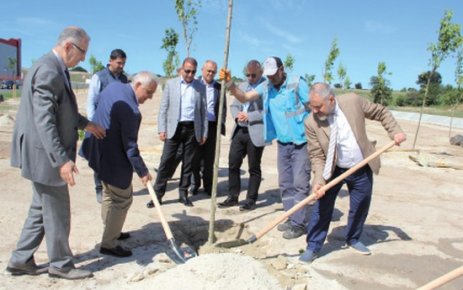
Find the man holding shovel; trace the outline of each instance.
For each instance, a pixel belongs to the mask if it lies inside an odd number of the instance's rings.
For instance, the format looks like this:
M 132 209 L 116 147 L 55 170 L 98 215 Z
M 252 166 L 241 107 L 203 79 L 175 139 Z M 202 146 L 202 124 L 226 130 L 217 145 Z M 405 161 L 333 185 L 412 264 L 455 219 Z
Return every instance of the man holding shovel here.
M 106 129 L 106 139 L 99 140 L 87 134 L 83 142 L 82 148 L 85 158 L 89 161 L 89 165 L 97 174 L 103 185 L 103 196 L 101 214 L 104 225 L 100 253 L 120 257 L 127 257 L 132 255 L 131 250 L 121 247 L 118 243 L 128 210 L 133 201 L 132 180 L 134 170 L 146 186 L 151 177 L 138 149 L 137 139 L 142 117 L 138 107 L 153 96 L 157 87 L 156 77 L 151 73 L 146 71 L 137 73 L 130 84 L 126 84 L 119 82 L 113 82 L 104 89 L 100 95 L 101 100 L 98 105 L 93 119 L 95 123 L 99 124 Z
M 346 236 L 346 244 L 351 248 L 362 254 L 367 255 L 372 253 L 360 240 L 364 224 L 367 217 L 371 201 L 373 178 L 373 172 L 378 174 L 380 166 L 379 158 L 372 159 L 366 166 L 362 167 L 326 192 L 321 187 L 357 164 L 375 151 L 373 144 L 368 139 L 365 126 L 365 119 L 380 121 L 390 137 L 397 145 L 405 141 L 406 136 L 389 111 L 381 105 L 372 103 L 361 97 L 352 93 L 335 96 L 333 91 L 327 83 L 315 83 L 310 90 L 310 106 L 313 112 L 305 121 L 305 129 L 308 142 L 309 155 L 314 173 L 313 190 L 318 199 L 313 208 L 307 234 L 307 249 L 298 259 L 309 264 L 318 256 L 327 235 L 337 195 L 345 182 L 349 190 L 350 206 Z

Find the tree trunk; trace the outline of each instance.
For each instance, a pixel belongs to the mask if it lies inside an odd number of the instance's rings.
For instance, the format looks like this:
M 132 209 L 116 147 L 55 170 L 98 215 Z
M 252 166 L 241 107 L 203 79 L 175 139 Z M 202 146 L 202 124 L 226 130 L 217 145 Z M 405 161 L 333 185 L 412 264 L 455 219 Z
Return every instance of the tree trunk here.
M 219 109 L 217 119 L 217 128 L 215 156 L 214 161 L 213 180 L 211 196 L 211 209 L 210 213 L 209 229 L 208 244 L 210 245 L 215 242 L 215 236 L 214 234 L 216 205 L 217 187 L 218 173 L 220 156 L 221 136 L 221 123 L 223 112 L 223 107 L 225 95 L 225 80 L 221 80 L 221 88 L 219 104 Z M 223 68 L 227 69 L 229 51 L 230 35 L 232 15 L 233 0 L 228 0 L 228 13 L 226 31 L 226 35 L 224 53 L 224 61 Z
M 431 79 L 435 72 L 437 68 L 438 67 L 434 66 L 433 69 L 429 75 L 426 86 L 425 93 L 422 104 L 420 112 L 418 124 L 417 129 L 415 135 L 413 144 L 412 149 L 415 149 L 415 147 L 417 140 L 421 123 L 423 112 L 425 106 L 426 100 L 428 93 Z

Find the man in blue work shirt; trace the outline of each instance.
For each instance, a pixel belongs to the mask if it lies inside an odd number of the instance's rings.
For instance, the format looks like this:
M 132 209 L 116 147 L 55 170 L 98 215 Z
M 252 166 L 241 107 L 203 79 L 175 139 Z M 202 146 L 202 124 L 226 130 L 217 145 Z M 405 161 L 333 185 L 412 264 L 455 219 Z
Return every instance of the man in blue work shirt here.
M 262 98 L 264 109 L 264 139 L 269 144 L 273 139 L 277 139 L 278 151 L 278 169 L 280 194 L 285 212 L 305 198 L 310 193 L 310 166 L 304 129 L 304 120 L 308 113 L 308 85 L 302 77 L 291 77 L 287 76 L 281 59 L 277 57 L 269 57 L 263 62 L 264 74 L 269 81 L 261 84 L 251 91 L 243 92 L 231 80 L 231 73 L 222 69 L 220 76 L 226 80 L 231 93 L 241 102 L 246 102 Z M 304 234 L 307 222 L 307 206 L 295 213 L 284 223 L 278 226 L 278 230 L 284 232 L 283 237 L 287 239 L 296 238 Z

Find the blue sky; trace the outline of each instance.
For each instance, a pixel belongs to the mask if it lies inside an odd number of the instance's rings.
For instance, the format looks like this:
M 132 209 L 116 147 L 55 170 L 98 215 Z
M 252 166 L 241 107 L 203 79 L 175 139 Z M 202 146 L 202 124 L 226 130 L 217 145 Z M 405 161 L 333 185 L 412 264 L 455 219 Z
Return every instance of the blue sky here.
M 241 77 L 243 65 L 250 59 L 264 60 L 267 56 L 276 55 L 283 59 L 290 53 L 295 59 L 294 74 L 315 74 L 317 82 L 322 80 L 322 71 L 333 39 L 337 38 L 340 54 L 334 66 L 335 75 L 340 62 L 345 66 L 352 84 L 359 82 L 367 89 L 371 76 L 376 74 L 378 62 L 384 61 L 391 75 L 387 77 L 395 90 L 405 87 L 417 87 L 415 83 L 419 74 L 429 69 L 430 53 L 426 50 L 431 42 L 436 42 L 440 22 L 447 8 L 454 12 L 453 22 L 463 24 L 463 0 L 436 0 L 424 1 L 412 0 L 368 1 L 255 0 L 234 0 L 229 60 L 228 65 L 233 74 Z M 167 53 L 160 48 L 165 29 L 171 27 L 180 33 L 181 27 L 175 13 L 173 0 L 97 1 L 8 0 L 3 2 L 0 23 L 0 38 L 22 38 L 23 67 L 29 67 L 33 60 L 37 59 L 53 47 L 59 33 L 65 26 L 76 25 L 84 27 L 92 38 L 86 60 L 81 66 L 89 69 L 88 58 L 91 54 L 106 64 L 111 49 L 122 48 L 128 55 L 126 70 L 131 73 L 146 69 L 163 75 L 162 65 Z M 194 36 L 191 55 L 197 59 L 201 65 L 207 59 L 214 59 L 221 67 L 224 59 L 225 30 L 227 14 L 227 0 L 203 0 L 198 16 L 198 30 Z M 447 59 L 439 70 L 443 77 L 443 84 L 454 84 L 455 59 Z M 177 48 L 181 59 L 187 55 L 182 39 Z

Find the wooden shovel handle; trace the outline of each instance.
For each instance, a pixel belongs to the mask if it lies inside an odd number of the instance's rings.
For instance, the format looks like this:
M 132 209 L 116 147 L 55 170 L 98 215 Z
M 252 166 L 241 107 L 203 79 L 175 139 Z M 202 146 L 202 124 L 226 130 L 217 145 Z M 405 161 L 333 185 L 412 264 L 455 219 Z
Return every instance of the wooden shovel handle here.
M 161 210 L 161 206 L 159 202 L 156 194 L 150 181 L 148 181 L 146 186 L 153 201 L 155 206 L 155 208 L 159 217 L 164 231 L 168 240 L 170 240 L 174 237 L 169 226 Z
M 391 141 L 391 142 L 371 155 L 364 159 L 359 163 L 354 166 L 326 184 L 321 188 L 326 191 L 365 165 L 370 161 L 378 156 L 395 145 L 395 141 Z M 272 229 L 290 216 L 297 211 L 310 202 L 316 199 L 316 195 L 312 193 L 312 194 L 292 207 L 292 208 L 275 219 L 268 224 L 261 230 L 255 234 L 255 238 L 258 239 L 264 235 Z
M 463 266 L 459 266 L 461 267 L 455 269 L 450 272 L 449 272 L 422 286 L 417 289 L 418 290 L 430 290 L 435 289 L 463 275 Z

